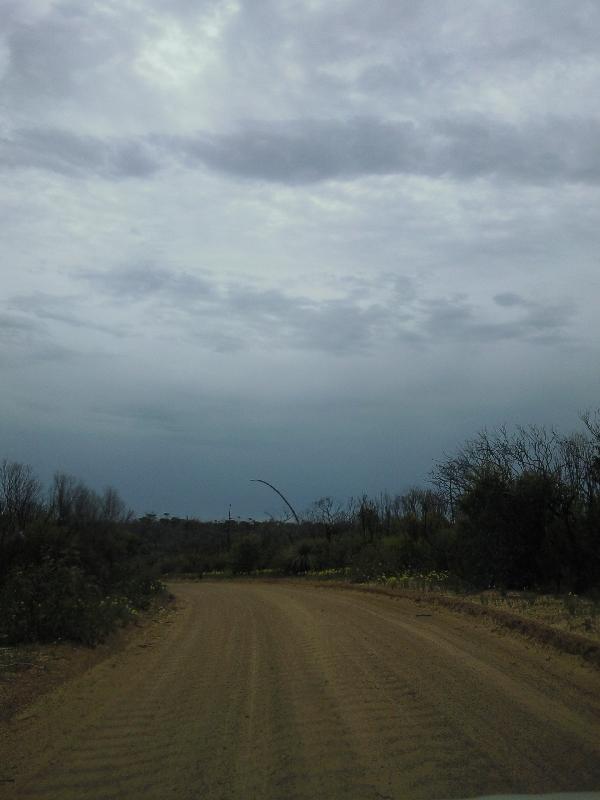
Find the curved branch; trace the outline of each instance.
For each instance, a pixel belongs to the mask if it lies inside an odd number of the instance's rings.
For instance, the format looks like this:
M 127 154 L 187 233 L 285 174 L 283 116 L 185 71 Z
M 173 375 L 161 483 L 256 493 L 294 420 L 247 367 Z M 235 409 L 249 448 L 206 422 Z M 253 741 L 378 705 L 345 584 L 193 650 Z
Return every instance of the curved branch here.
M 264 480 L 260 479 L 251 479 L 251 482 L 258 482 L 268 486 L 270 488 L 284 501 L 290 510 L 297 524 L 300 525 L 299 519 L 294 509 L 289 502 L 281 492 L 274 486 L 270 483 Z

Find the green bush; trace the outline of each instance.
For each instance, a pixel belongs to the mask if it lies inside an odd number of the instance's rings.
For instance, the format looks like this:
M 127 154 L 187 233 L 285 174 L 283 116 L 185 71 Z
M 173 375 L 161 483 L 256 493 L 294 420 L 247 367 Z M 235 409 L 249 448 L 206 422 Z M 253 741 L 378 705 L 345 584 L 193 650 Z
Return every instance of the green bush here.
M 109 629 L 113 606 L 105 603 L 98 585 L 77 566 L 71 566 L 47 556 L 41 564 L 15 570 L 9 574 L 2 587 L 0 598 L 0 636 L 10 643 L 35 640 L 44 641 L 67 638 L 93 645 L 105 636 Z
M 231 549 L 231 569 L 234 574 L 240 574 L 249 573 L 258 568 L 260 564 L 260 543 L 257 536 L 253 535 L 247 535 L 236 542 Z
M 5 579 L 0 589 L 0 641 L 10 644 L 27 641 L 54 641 L 63 638 L 93 646 L 103 640 L 113 629 L 130 621 L 140 608 L 147 607 L 151 596 L 163 588 L 159 582 L 147 577 L 134 578 L 128 585 L 122 585 L 117 593 L 106 595 L 95 579 L 87 574 L 78 566 L 47 556 L 39 564 L 13 570 Z

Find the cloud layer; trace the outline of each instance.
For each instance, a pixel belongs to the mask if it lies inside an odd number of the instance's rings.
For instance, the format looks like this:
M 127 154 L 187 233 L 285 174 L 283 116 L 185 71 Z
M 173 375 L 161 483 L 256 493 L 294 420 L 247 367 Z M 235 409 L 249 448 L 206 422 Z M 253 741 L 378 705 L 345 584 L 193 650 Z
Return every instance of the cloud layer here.
M 366 117 L 341 120 L 296 119 L 275 123 L 255 122 L 232 133 L 198 133 L 181 137 L 152 134 L 143 137 L 102 139 L 58 129 L 19 129 L 0 140 L 0 165 L 7 169 L 41 169 L 69 177 L 97 176 L 114 180 L 129 178 L 150 179 L 161 168 L 176 166 L 185 168 L 204 167 L 235 177 L 293 185 L 330 180 L 351 181 L 364 176 L 402 175 L 465 181 L 481 178 L 501 179 L 526 184 L 584 183 L 596 185 L 600 180 L 600 154 L 596 143 L 600 137 L 600 120 L 592 118 L 568 119 L 551 117 L 522 127 L 497 119 L 475 117 L 430 120 L 419 124 L 411 120 L 398 122 Z
M 486 0 L 385 0 L 373 6 L 357 0 L 242 3 L 235 0 L 108 0 L 85 4 L 69 0 L 4 0 L 0 41 L 0 229 L 3 246 L 0 301 L 0 456 L 30 461 L 47 477 L 55 466 L 79 473 L 93 483 L 118 483 L 137 509 L 217 515 L 238 502 L 238 513 L 262 514 L 248 477 L 281 478 L 300 507 L 318 494 L 343 495 L 387 488 L 393 491 L 425 478 L 433 458 L 479 426 L 506 422 L 575 424 L 578 410 L 599 404 L 598 353 L 600 126 L 600 8 L 586 0 L 491 3 Z

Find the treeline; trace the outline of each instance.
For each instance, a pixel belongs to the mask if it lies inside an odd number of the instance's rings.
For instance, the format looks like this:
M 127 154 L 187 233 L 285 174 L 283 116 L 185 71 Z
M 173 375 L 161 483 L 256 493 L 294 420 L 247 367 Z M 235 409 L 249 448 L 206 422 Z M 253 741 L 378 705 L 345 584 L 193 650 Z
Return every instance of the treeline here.
M 98 641 L 116 625 L 131 618 L 162 586 L 155 576 L 188 573 L 246 574 L 265 569 L 282 576 L 334 570 L 356 580 L 372 580 L 381 576 L 435 574 L 463 589 L 495 588 L 584 593 L 600 591 L 600 413 L 582 416 L 582 431 L 567 436 L 540 426 L 482 432 L 434 465 L 429 488 L 416 487 L 397 495 L 360 496 L 342 504 L 329 497 L 320 498 L 293 523 L 288 519 L 263 521 L 228 519 L 217 522 L 147 514 L 136 520 L 113 488 L 99 494 L 70 476 L 59 473 L 46 493 L 28 465 L 5 462 L 0 465 L 0 643 L 65 637 L 90 643 Z
M 439 462 L 433 472 L 432 479 L 445 504 L 455 540 L 452 568 L 479 585 L 494 585 L 512 588 L 554 587 L 556 591 L 568 589 L 577 593 L 600 587 L 600 413 L 583 415 L 584 432 L 564 436 L 553 430 L 532 426 L 511 432 L 503 428 L 492 433 L 484 431 L 468 442 L 455 454 Z
M 148 544 L 150 558 L 164 572 L 228 572 L 237 574 L 269 569 L 286 575 L 343 568 L 353 579 L 366 580 L 385 574 L 444 573 L 465 589 L 497 588 L 587 592 L 600 588 L 600 414 L 582 416 L 583 431 L 566 436 L 539 426 L 481 432 L 455 452 L 440 459 L 432 471 L 430 488 L 413 488 L 403 494 L 353 498 L 343 505 L 323 496 L 300 516 L 300 525 L 274 520 L 263 522 L 226 520 L 217 524 L 148 515 L 133 524 Z
M 72 476 L 56 472 L 51 488 L 46 493 L 29 465 L 4 460 L 0 465 L 0 643 L 66 638 L 90 644 L 100 641 L 116 626 L 131 619 L 163 587 L 149 568 L 143 539 L 132 531 L 129 525 L 133 516 L 115 489 L 109 487 L 100 495 Z

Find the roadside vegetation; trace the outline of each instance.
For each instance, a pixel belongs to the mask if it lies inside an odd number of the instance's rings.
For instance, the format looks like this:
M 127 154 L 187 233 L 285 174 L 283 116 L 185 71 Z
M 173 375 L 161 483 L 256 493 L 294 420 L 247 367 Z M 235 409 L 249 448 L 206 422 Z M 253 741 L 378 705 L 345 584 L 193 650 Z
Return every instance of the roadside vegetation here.
M 158 576 L 180 575 L 217 578 L 246 575 L 289 576 L 380 584 L 392 589 L 469 595 L 483 605 L 495 605 L 550 622 L 555 618 L 571 630 L 596 632 L 600 615 L 600 412 L 582 416 L 582 430 L 569 436 L 538 426 L 481 432 L 435 464 L 429 487 L 414 487 L 400 494 L 352 497 L 345 504 L 323 496 L 293 519 L 204 521 L 150 513 L 135 519 L 112 488 L 99 495 L 74 479 L 58 473 L 45 500 L 38 481 L 28 466 L 4 462 L 0 474 L 0 643 L 64 637 L 94 644 L 115 626 L 129 620 L 162 586 Z
M 133 619 L 140 609 L 147 608 L 152 597 L 164 589 L 144 557 L 144 542 L 129 527 L 132 516 L 115 490 L 108 488 L 100 495 L 70 476 L 58 472 L 47 494 L 28 465 L 5 461 L 0 464 L 0 644 L 67 639 L 92 645 L 102 640 L 116 627 Z

